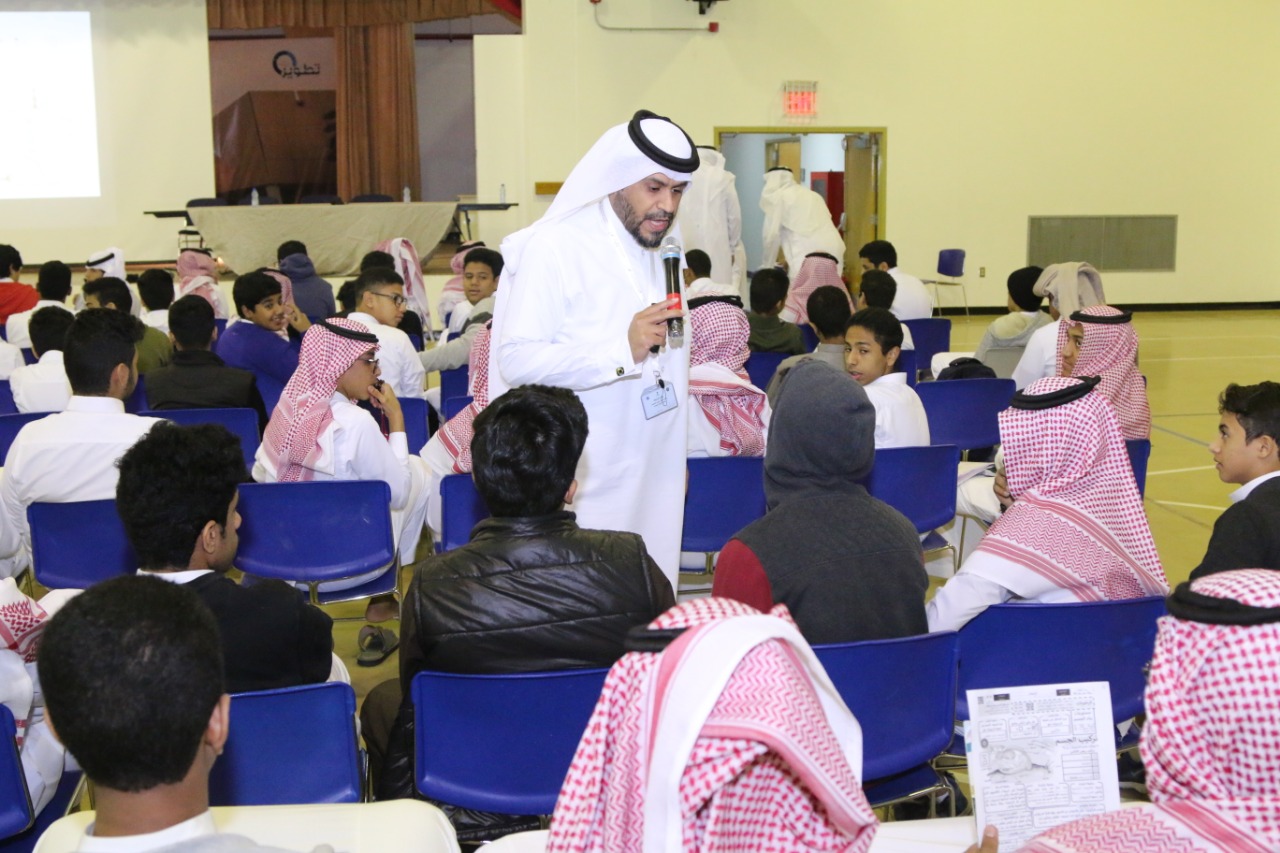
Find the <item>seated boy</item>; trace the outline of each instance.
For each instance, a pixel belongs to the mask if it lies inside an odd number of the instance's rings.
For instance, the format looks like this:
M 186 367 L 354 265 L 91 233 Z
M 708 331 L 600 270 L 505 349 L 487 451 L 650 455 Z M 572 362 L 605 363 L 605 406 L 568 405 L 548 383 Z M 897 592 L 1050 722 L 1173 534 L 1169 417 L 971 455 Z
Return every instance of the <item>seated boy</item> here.
M 18 348 L 28 348 L 32 346 L 28 330 L 28 324 L 34 312 L 44 307 L 56 306 L 68 311 L 65 304 L 71 292 L 71 270 L 66 264 L 59 261 L 49 261 L 42 265 L 37 276 L 36 289 L 39 295 L 39 299 L 33 308 L 10 315 L 5 325 L 7 342 Z
M 791 355 L 799 355 L 806 352 L 800 328 L 792 323 L 783 322 L 779 316 L 785 305 L 789 281 L 786 273 L 776 268 L 765 268 L 755 272 L 751 279 L 750 290 L 751 311 L 747 314 L 751 329 L 748 346 L 752 352 L 779 352 Z
M 129 313 L 133 313 L 133 298 L 125 281 L 119 278 L 106 276 L 84 284 L 83 291 L 86 308 L 106 308 Z M 136 345 L 138 374 L 143 374 L 168 363 L 172 354 L 172 346 L 165 333 L 145 325 L 143 335 Z
M 147 270 L 140 275 L 138 281 L 138 291 L 145 310 L 140 319 L 147 325 L 166 334 L 169 332 L 169 322 L 168 311 L 174 299 L 175 292 L 173 274 L 166 270 L 156 268 Z
M 860 288 L 856 308 L 860 310 L 871 307 L 890 310 L 896 297 L 898 286 L 894 278 L 889 273 L 876 269 L 863 272 L 860 282 Z M 903 339 L 901 350 L 914 350 L 914 344 L 909 327 L 902 323 Z
M 475 417 L 472 447 L 476 488 L 494 515 L 476 526 L 467 545 L 426 559 L 416 570 L 403 606 L 400 680 L 376 686 L 362 709 L 363 730 L 370 752 L 377 798 L 412 796 L 413 713 L 407 690 L 414 675 L 424 669 L 472 673 L 504 673 L 611 666 L 623 653 L 626 631 L 650 621 L 675 603 L 670 585 L 636 534 L 581 529 L 565 507 L 576 491 L 575 470 L 587 435 L 587 415 L 579 399 L 569 390 L 533 385 L 510 390 Z
M 847 293 L 843 287 L 825 286 L 815 289 L 806 300 L 806 310 L 809 324 L 817 336 L 820 343 L 813 352 L 787 358 L 778 367 L 767 388 L 767 394 L 771 406 L 775 404 L 780 386 L 788 371 L 801 361 L 810 358 L 826 362 L 842 372 L 845 368 L 845 327 L 852 313 L 849 304 Z
M 1217 572 L 1240 568 L 1280 569 L 1280 383 L 1267 381 L 1251 386 L 1229 385 L 1219 397 L 1220 420 L 1217 437 L 1210 446 L 1221 481 L 1241 486 L 1231 494 L 1232 505 L 1217 520 L 1204 558 L 1191 574 L 1193 579 Z
M 386 268 L 372 268 L 361 272 L 354 285 L 356 309 L 348 314 L 348 318 L 364 324 L 378 339 L 381 376 L 398 397 L 422 398 L 425 388 L 425 372 L 418 360 L 418 352 L 406 333 L 399 329 L 398 325 L 406 310 L 403 278 L 393 270 Z
M 233 298 L 239 317 L 246 322 L 236 322 L 229 325 L 217 344 L 217 354 L 227 365 L 251 371 L 254 375 L 267 412 L 272 413 L 285 384 L 297 368 L 302 334 L 312 325 L 303 311 L 283 302 L 281 284 L 267 273 L 255 272 L 240 276 L 233 285 Z
M 19 413 L 64 411 L 69 403 L 72 392 L 64 365 L 63 350 L 66 335 L 74 320 L 74 315 L 60 306 L 47 306 L 35 312 L 27 326 L 31 348 L 38 359 L 36 364 L 20 367 L 11 374 L 9 380 L 15 404 Z
M 997 319 L 990 324 L 975 353 L 976 358 L 983 361 L 988 350 L 994 347 L 1025 347 L 1031 336 L 1036 330 L 1052 322 L 1054 318 L 1040 309 L 1044 298 L 1034 293 L 1034 287 L 1043 270 L 1039 267 L 1033 266 L 1016 270 L 1007 277 L 1008 305 L 1009 313 Z
M 419 354 L 420 361 L 427 372 L 454 369 L 467 363 L 472 343 L 479 331 L 492 316 L 495 302 L 495 292 L 499 285 L 504 263 L 501 253 L 483 246 L 471 250 L 466 256 L 463 269 L 463 287 L 466 298 L 454 306 L 450 319 L 450 329 L 456 329 L 458 333 L 447 341 Z M 434 408 L 439 409 L 438 389 L 433 389 L 427 395 Z M 465 321 L 455 325 L 455 319 L 461 316 Z
M 301 241 L 290 240 L 281 244 L 277 250 L 278 267 L 293 283 L 293 302 L 311 323 L 329 316 L 335 312 L 334 290 L 329 282 L 316 274 L 314 265 L 307 253 L 307 247 Z
M 927 417 L 919 397 L 907 383 L 905 373 L 894 372 L 902 341 L 902 325 L 892 313 L 882 308 L 866 308 L 854 314 L 848 322 L 845 332 L 847 373 L 865 389 L 876 411 L 875 446 L 879 448 L 929 445 L 930 441 Z

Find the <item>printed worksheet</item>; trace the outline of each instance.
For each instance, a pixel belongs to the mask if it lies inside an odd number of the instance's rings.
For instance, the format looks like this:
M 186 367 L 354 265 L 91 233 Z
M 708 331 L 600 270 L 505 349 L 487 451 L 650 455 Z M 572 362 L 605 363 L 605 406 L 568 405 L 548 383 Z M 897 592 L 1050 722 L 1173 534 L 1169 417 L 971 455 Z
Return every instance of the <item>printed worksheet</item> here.
M 966 691 L 971 718 L 965 726 L 966 749 L 978 829 L 992 823 L 999 829 L 1001 852 L 1015 850 L 1045 830 L 1082 817 L 1118 809 L 1120 804 L 1109 686 L 1106 681 L 974 690 Z

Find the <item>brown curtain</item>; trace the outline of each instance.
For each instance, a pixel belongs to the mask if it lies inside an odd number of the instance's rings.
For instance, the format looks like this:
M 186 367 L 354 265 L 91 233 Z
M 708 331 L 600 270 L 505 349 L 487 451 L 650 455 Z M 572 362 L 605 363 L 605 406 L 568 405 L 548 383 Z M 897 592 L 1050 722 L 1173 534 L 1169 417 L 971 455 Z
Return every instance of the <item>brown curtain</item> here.
M 463 17 L 494 12 L 494 6 L 487 0 L 207 0 L 208 26 L 214 29 L 246 29 L 285 26 L 321 27 L 366 26 L 396 23 L 409 23 Z
M 416 110 L 413 24 L 405 23 L 364 26 L 338 26 L 335 30 L 338 73 L 337 114 L 338 193 L 347 199 L 362 193 L 386 193 L 399 201 L 404 185 L 419 193 L 420 171 Z

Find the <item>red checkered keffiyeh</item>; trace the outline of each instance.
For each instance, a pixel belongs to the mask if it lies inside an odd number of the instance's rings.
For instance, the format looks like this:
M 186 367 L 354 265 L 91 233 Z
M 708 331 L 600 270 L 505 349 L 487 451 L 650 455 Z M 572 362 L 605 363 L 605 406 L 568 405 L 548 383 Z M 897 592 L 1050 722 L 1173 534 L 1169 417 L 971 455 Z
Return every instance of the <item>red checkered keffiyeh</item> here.
M 311 326 L 303 336 L 298 367 L 283 390 L 263 437 L 263 449 L 270 467 L 274 469 L 279 482 L 310 481 L 322 453 L 319 437 L 333 420 L 330 400 L 336 390 L 339 378 L 362 355 L 379 347 L 376 340 L 363 324 L 344 318 L 335 318 Z M 325 323 L 362 334 L 365 339 L 353 339 L 336 334 L 325 327 Z
M 860 788 L 861 732 L 782 605 L 766 616 L 746 605 L 722 598 L 701 598 L 682 603 L 652 622 L 650 628 L 688 628 L 661 653 L 629 652 L 613 666 L 569 771 L 555 809 L 547 851 L 554 853 L 689 851 L 865 851 L 873 839 L 877 821 Z
M 378 244 L 375 249 L 388 253 L 393 257 L 396 271 L 404 281 L 404 293 L 409 305 L 419 316 L 425 329 L 429 331 L 433 328 L 431 311 L 425 290 L 425 286 L 420 259 L 412 242 L 407 238 L 395 238 Z
M 1150 437 L 1151 417 L 1145 383 L 1136 365 L 1139 340 L 1132 323 L 1115 324 L 1083 322 L 1063 317 L 1058 333 L 1057 374 L 1063 374 L 1063 350 L 1071 327 L 1083 327 L 1085 332 L 1083 343 L 1071 375 L 1075 377 L 1100 376 L 1099 390 L 1110 401 L 1119 421 L 1125 439 L 1144 439 Z M 1080 313 L 1091 316 L 1119 316 L 1125 313 L 1111 306 L 1099 305 L 1082 309 Z
M 221 299 L 218 295 L 217 269 L 215 259 L 208 253 L 192 249 L 183 249 L 175 262 L 180 281 L 177 287 L 177 298 L 192 294 L 199 295 L 211 304 L 217 318 L 226 319 Z
M 1016 502 L 990 528 L 977 548 L 1018 564 L 1017 577 L 991 578 L 1025 598 L 1033 598 L 1051 588 L 1063 588 L 1082 601 L 1126 599 L 1168 593 L 1168 586 L 1151 534 L 1116 418 L 1105 398 L 1095 390 L 1072 402 L 1040 410 L 1008 409 L 998 415 L 1009 489 Z M 1080 383 L 1076 378 L 1052 377 L 1036 381 L 1022 393 L 1036 397 Z
M 281 297 L 281 301 L 286 304 L 293 304 L 293 293 L 292 280 L 283 272 L 279 270 L 265 267 L 262 271 L 278 282 L 281 286 L 282 292 Z
M 1146 697 L 1147 720 L 1141 746 L 1150 796 L 1155 805 L 1123 810 L 1061 826 L 1034 840 L 1026 849 L 1037 851 L 1105 851 L 1120 849 L 1172 851 L 1272 851 L 1280 849 L 1280 622 L 1255 625 L 1204 624 L 1168 616 L 1161 617 Z M 1246 569 L 1210 575 L 1192 583 L 1192 592 L 1262 608 L 1280 608 L 1280 573 L 1263 569 Z
M 489 369 L 489 348 L 491 337 L 491 320 L 480 331 L 473 340 L 469 353 L 470 395 L 473 399 L 471 403 L 443 425 L 439 432 L 442 444 L 453 458 L 455 473 L 469 473 L 472 469 L 471 442 L 473 437 L 473 423 L 475 418 L 489 403 L 488 383 Z
M 720 446 L 729 456 L 763 456 L 765 448 L 765 431 L 769 417 L 767 396 L 751 383 L 744 367 L 748 354 L 749 323 L 742 309 L 725 302 L 708 302 L 692 309 L 689 315 L 691 334 L 689 393 L 699 404 L 708 420 L 720 433 Z
M 40 604 L 18 591 L 16 583 L 11 579 L 6 579 L 0 586 L 0 648 L 14 651 L 27 663 L 35 663 L 38 643 L 49 615 Z
M 803 261 L 790 286 L 785 304 L 785 308 L 796 316 L 795 324 L 808 324 L 807 301 L 810 295 L 821 286 L 832 286 L 839 288 L 849 298 L 851 309 L 853 300 L 849 297 L 848 289 L 840 276 L 836 262 L 828 257 L 809 255 Z

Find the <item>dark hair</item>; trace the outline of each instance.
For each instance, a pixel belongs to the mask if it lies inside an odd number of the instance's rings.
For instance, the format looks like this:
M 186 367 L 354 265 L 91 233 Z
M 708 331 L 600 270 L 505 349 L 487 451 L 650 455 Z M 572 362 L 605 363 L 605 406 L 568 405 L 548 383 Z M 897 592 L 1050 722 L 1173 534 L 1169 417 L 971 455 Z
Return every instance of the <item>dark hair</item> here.
M 706 278 L 710 277 L 712 270 L 712 264 L 709 256 L 705 251 L 698 249 L 692 249 L 685 252 L 685 259 L 686 265 L 696 278 Z
M 497 251 L 484 247 L 478 247 L 469 251 L 464 257 L 464 267 L 471 263 L 480 263 L 489 267 L 495 279 L 500 277 L 504 266 L 503 256 Z
M 495 517 L 524 517 L 545 515 L 559 510 L 572 480 L 587 437 L 588 423 L 585 409 L 576 395 L 567 389 L 528 384 L 511 390 L 491 402 L 475 419 L 472 443 L 473 475 L 477 489 Z
M 1033 288 L 1043 271 L 1040 267 L 1032 266 L 1016 270 L 1007 277 L 1007 290 L 1012 300 L 1023 311 L 1038 311 L 1042 305 L 1043 297 L 1035 294 Z
M 11 275 L 12 269 L 23 267 L 23 260 L 21 255 L 17 249 L 13 246 L 8 244 L 0 244 L 0 276 L 7 277 Z
M 882 263 L 887 264 L 889 268 L 897 267 L 897 255 L 896 250 L 890 242 L 883 240 L 875 240 L 865 244 L 859 249 L 858 257 L 867 259 L 876 268 Z
M 852 313 L 847 292 L 842 288 L 831 285 L 817 287 L 809 296 L 806 303 L 806 310 L 810 321 L 817 329 L 820 336 L 826 338 L 838 337 L 842 334 Z
M 861 277 L 860 292 L 868 307 L 882 308 L 886 310 L 891 309 L 897 293 L 897 283 L 890 274 L 881 270 L 873 269 L 864 272 Z
M 855 327 L 864 328 L 870 331 L 884 354 L 894 348 L 901 348 L 904 337 L 900 321 L 887 309 L 870 307 L 854 313 L 846 325 L 846 330 Z
M 239 484 L 249 480 L 239 439 L 220 424 L 181 426 L 163 420 L 125 452 L 118 462 L 119 476 L 115 495 L 117 510 L 143 570 L 186 569 L 202 530 L 211 520 L 223 527 Z
M 72 275 L 70 267 L 61 261 L 53 260 L 45 263 L 40 267 L 37 276 L 36 289 L 40 297 L 47 300 L 62 302 L 70 295 Z
M 378 250 L 367 252 L 362 259 L 359 266 L 360 270 L 363 271 L 372 267 L 382 267 L 395 269 L 395 260 L 393 256 L 386 252 Z
M 94 783 L 117 791 L 138 792 L 181 781 L 192 768 L 212 713 L 223 692 L 224 679 L 221 644 L 215 619 L 196 593 L 184 586 L 155 578 L 128 575 L 99 582 L 68 602 L 47 624 L 38 652 L 38 671 L 48 714 L 61 740 Z
M 67 333 L 75 318 L 71 312 L 57 306 L 46 306 L 35 311 L 30 318 L 28 329 L 32 349 L 38 356 L 53 351 L 63 351 Z
M 356 279 L 346 281 L 342 284 L 337 292 L 336 297 L 337 304 L 343 312 L 348 313 L 355 311 L 357 301 L 356 294 Z
M 131 312 L 133 305 L 133 298 L 126 282 L 120 278 L 108 276 L 83 284 L 83 292 L 85 296 L 96 296 L 100 306 L 105 308 L 109 303 L 117 310 L 127 313 Z
M 174 299 L 174 278 L 172 273 L 163 269 L 153 268 L 145 271 L 139 276 L 138 283 L 139 295 L 144 306 L 149 310 L 158 310 L 170 307 Z
M 258 304 L 272 296 L 282 294 L 282 288 L 280 282 L 270 275 L 262 272 L 251 272 L 238 277 L 233 284 L 233 300 L 240 318 L 244 318 L 244 309 L 254 310 Z
M 1269 380 L 1253 385 L 1229 384 L 1219 397 L 1219 412 L 1233 414 L 1244 430 L 1246 441 L 1250 442 L 1265 434 L 1280 443 L 1280 384 Z
M 307 248 L 305 244 L 297 240 L 288 240 L 279 245 L 277 252 L 277 260 L 278 262 L 291 255 L 298 254 L 307 255 Z
M 102 308 L 89 308 L 78 313 L 67 331 L 63 348 L 65 369 L 74 395 L 101 396 L 109 391 L 111 373 L 119 363 L 132 368 L 137 344 L 146 329 L 139 320 L 126 312 Z
M 169 310 L 169 327 L 176 343 L 184 350 L 208 349 L 211 345 L 215 326 L 215 316 L 213 308 L 207 300 L 197 294 L 189 294 L 173 302 Z
M 774 310 L 786 297 L 789 286 L 789 280 L 786 273 L 775 267 L 768 267 L 756 271 L 752 276 L 750 284 L 750 303 L 752 312 L 758 314 L 766 314 Z
M 354 281 L 353 286 L 354 302 L 358 305 L 364 294 L 376 287 L 384 285 L 404 285 L 404 280 L 394 269 L 383 267 L 371 267 L 362 271 Z

